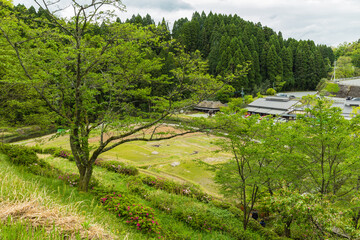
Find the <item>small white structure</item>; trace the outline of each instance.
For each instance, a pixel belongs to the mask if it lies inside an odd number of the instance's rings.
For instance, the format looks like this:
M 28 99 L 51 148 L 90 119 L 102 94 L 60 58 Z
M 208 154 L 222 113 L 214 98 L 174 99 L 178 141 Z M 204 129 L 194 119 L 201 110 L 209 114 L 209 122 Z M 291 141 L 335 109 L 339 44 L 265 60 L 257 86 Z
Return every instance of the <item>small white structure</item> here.
M 175 162 L 171 163 L 172 168 L 173 167 L 177 167 L 176 166 L 180 165 L 180 162 Z

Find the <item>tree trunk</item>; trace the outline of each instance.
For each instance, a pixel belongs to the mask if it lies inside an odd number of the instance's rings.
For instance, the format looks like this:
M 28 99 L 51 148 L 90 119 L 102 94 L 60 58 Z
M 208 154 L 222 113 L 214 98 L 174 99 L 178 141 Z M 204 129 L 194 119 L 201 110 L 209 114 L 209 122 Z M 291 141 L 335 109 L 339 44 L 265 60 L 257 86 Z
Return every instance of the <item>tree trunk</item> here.
M 89 184 L 92 174 L 93 168 L 92 164 L 93 164 L 93 158 L 89 159 L 88 134 L 82 134 L 81 139 L 79 136 L 79 129 L 75 127 L 71 132 L 70 135 L 70 144 L 71 148 L 77 167 L 79 171 L 80 179 L 79 177 L 78 190 L 87 192 L 88 190 Z
M 290 228 L 292 221 L 292 219 L 288 220 L 287 220 L 285 224 L 284 232 L 286 237 L 289 238 L 291 238 L 291 232 Z
M 79 169 L 80 175 L 80 176 L 78 188 L 80 191 L 84 191 L 87 192 L 89 188 L 89 184 L 91 179 L 92 173 L 93 167 L 92 169 L 92 164 L 88 164 L 90 165 L 84 167 L 81 171 Z
M 353 224 L 355 229 L 359 229 L 359 225 L 360 215 L 360 210 L 358 211 L 356 216 L 354 216 L 352 220 L 353 220 Z

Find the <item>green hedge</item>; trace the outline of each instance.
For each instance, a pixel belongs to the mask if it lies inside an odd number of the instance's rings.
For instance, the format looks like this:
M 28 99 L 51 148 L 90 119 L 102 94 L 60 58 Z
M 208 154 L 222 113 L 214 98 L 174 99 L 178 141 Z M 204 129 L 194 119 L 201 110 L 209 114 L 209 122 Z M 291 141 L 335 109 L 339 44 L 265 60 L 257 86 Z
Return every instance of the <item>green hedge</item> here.
M 202 202 L 208 202 L 212 201 L 212 197 L 208 194 L 200 190 L 197 186 L 187 183 L 180 184 L 168 179 L 146 175 L 147 176 L 141 176 L 141 179 L 143 183 L 149 186 L 171 193 L 179 195 L 182 195 L 194 198 Z
M 53 155 L 55 157 L 60 157 L 65 158 L 71 161 L 74 161 L 74 157 L 71 153 L 70 151 L 61 148 L 55 147 L 42 148 L 39 146 L 35 146 L 30 148 L 34 150 L 34 151 L 38 153 L 49 154 Z
M 139 173 L 138 169 L 134 166 L 129 165 L 122 162 L 116 161 L 110 160 L 112 161 L 97 161 L 99 160 L 95 161 L 95 165 L 100 167 L 105 168 L 110 171 L 122 174 L 133 176 L 138 174 Z M 74 157 L 71 153 L 70 151 L 60 148 L 54 147 L 42 148 L 38 146 L 35 146 L 30 148 L 39 153 L 50 154 L 55 157 L 60 157 L 68 159 L 70 161 L 74 161 Z
M 100 167 L 105 168 L 110 171 L 122 174 L 133 176 L 138 174 L 139 172 L 137 168 L 133 166 L 117 161 L 96 161 L 95 164 L 96 165 Z
M 1 144 L 0 147 L 0 152 L 8 156 L 11 162 L 16 165 L 20 165 L 29 166 L 35 163 L 39 163 L 40 161 L 36 154 L 36 152 L 31 149 L 24 146 L 17 145 Z
M 8 156 L 8 160 L 13 164 L 26 167 L 28 171 L 36 175 L 46 176 L 51 177 L 57 177 L 61 172 L 61 171 L 53 167 L 49 164 L 43 160 L 38 158 L 35 151 L 32 149 L 24 146 L 18 145 L 0 144 L 0 152 Z

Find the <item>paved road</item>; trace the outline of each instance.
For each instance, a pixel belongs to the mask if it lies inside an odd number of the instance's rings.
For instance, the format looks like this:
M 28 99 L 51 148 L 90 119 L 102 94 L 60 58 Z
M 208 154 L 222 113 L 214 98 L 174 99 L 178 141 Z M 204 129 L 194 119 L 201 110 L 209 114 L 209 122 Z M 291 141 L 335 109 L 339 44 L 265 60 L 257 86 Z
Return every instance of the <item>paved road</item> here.
M 339 84 L 344 85 L 359 86 L 360 86 L 360 78 L 358 79 L 348 80 L 340 81 Z

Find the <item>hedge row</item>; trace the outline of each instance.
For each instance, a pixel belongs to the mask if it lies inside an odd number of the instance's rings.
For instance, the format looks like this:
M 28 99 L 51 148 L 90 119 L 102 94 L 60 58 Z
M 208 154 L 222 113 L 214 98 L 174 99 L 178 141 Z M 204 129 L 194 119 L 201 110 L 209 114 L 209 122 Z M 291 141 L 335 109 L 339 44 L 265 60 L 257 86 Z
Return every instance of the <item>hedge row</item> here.
M 165 191 L 169 193 L 186 196 L 197 199 L 199 201 L 208 203 L 209 202 L 213 200 L 212 196 L 202 191 L 196 186 L 192 184 L 186 183 L 177 183 L 171 180 L 165 179 L 166 178 L 156 177 L 147 175 L 145 176 L 141 176 L 141 179 L 143 183 L 149 186 Z
M 25 166 L 27 169 L 29 171 L 36 175 L 51 177 L 56 177 L 63 172 L 53 167 L 49 164 L 43 160 L 38 158 L 35 151 L 27 147 L 18 145 L 0 144 L 0 152 L 8 156 L 8 160 L 13 164 L 20 166 Z
M 96 162 L 95 160 L 95 165 L 100 167 L 105 168 L 110 171 L 115 172 L 120 174 L 131 175 L 131 176 L 136 175 L 139 173 L 138 169 L 134 166 L 129 165 L 118 161 L 101 161 L 97 160 Z M 38 146 L 33 146 L 35 147 L 31 147 L 31 149 L 38 153 L 49 154 L 50 154 L 55 157 L 59 157 L 68 159 L 70 161 L 74 161 L 74 157 L 71 153 L 70 151 L 65 150 L 61 148 L 54 147 L 42 148 Z
M 139 172 L 137 168 L 133 166 L 117 161 L 96 161 L 95 164 L 96 165 L 100 167 L 105 168 L 110 171 L 122 174 L 133 176 L 138 174 Z
M 29 147 L 33 150 L 38 153 L 46 154 L 50 154 L 54 156 L 55 157 L 59 157 L 68 159 L 70 161 L 74 161 L 74 156 L 72 155 L 70 151 L 65 150 L 61 148 L 55 147 L 42 148 L 39 146 L 32 146 L 34 147 Z

